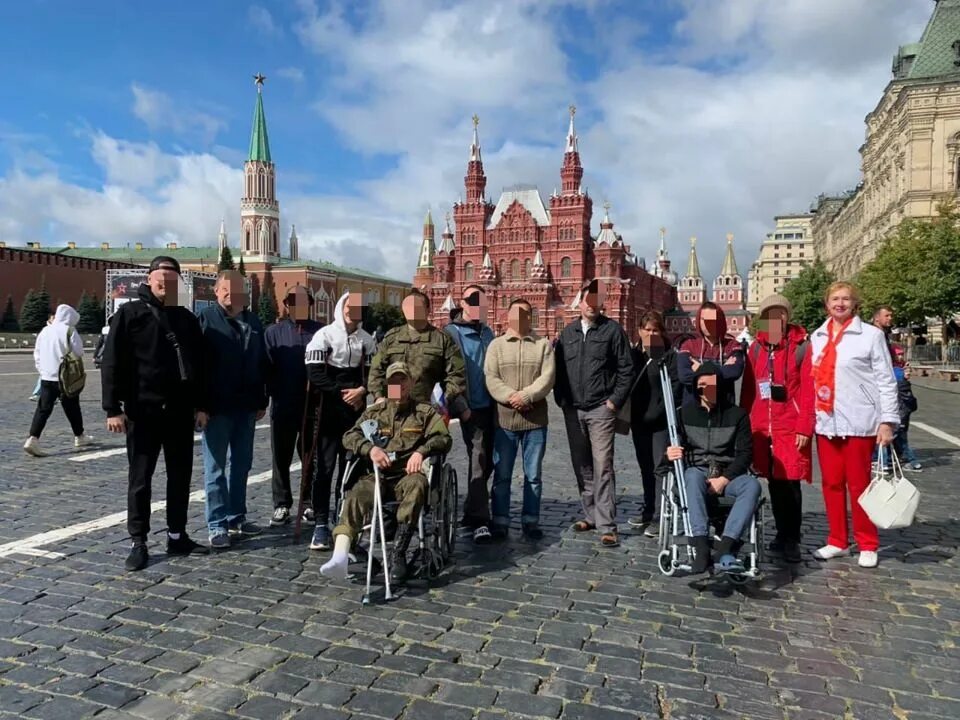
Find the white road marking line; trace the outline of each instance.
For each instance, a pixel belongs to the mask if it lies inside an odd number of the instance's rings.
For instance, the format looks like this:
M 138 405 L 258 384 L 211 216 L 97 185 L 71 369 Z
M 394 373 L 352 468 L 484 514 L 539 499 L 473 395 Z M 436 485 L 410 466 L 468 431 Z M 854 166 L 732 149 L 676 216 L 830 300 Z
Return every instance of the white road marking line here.
M 67 458 L 70 462 L 85 462 L 93 460 L 125 454 L 126 452 L 126 447 L 122 447 L 105 450 L 85 453 Z M 270 428 L 269 424 L 255 425 L 256 430 Z M 194 443 L 201 441 L 201 434 L 195 432 L 194 437 Z
M 948 434 L 942 431 L 937 428 L 918 421 L 911 421 L 910 426 L 919 428 L 940 439 L 950 443 L 960 448 L 960 438 Z
M 12 372 L 0 373 L 0 377 L 23 376 L 33 376 L 35 377 L 39 375 L 39 373 L 35 372 Z M 90 369 L 86 370 L 86 374 L 98 373 L 101 371 L 97 369 Z
M 39 550 L 38 548 L 88 533 L 108 528 L 126 522 L 127 512 L 123 511 L 93 520 L 38 534 L 19 540 L 0 545 L 0 558 L 15 554 L 32 555 L 43 557 L 60 558 L 63 554 L 50 551 Z M 248 477 L 248 485 L 257 484 L 272 479 L 272 469 Z M 204 490 L 193 491 L 189 496 L 189 502 L 199 502 L 204 500 Z M 151 502 L 151 512 L 155 513 L 165 509 L 166 501 Z M 291 472 L 301 469 L 301 462 L 296 462 L 291 465 Z

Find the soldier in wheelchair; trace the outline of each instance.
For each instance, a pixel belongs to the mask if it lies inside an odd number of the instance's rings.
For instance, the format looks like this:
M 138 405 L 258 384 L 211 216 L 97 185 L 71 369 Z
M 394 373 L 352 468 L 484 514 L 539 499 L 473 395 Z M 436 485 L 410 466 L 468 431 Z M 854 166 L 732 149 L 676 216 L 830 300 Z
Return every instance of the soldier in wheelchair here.
M 752 461 L 752 437 L 748 414 L 718 393 L 718 366 L 706 361 L 694 373 L 699 404 L 684 406 L 679 413 L 683 447 L 672 445 L 666 450 L 669 461 L 684 460 L 684 482 L 689 523 L 689 542 L 695 554 L 690 568 L 693 573 L 704 573 L 715 560 L 715 569 L 732 576 L 742 577 L 747 570 L 737 555 L 744 532 L 753 523 L 761 492 L 760 482 L 748 472 Z M 723 525 L 722 535 L 711 559 L 709 527 L 717 512 L 717 499 L 722 497 L 734 500 Z
M 428 404 L 415 402 L 410 395 L 412 378 L 405 362 L 394 362 L 387 369 L 388 401 L 368 407 L 356 423 L 343 437 L 344 448 L 358 457 L 365 458 L 379 469 L 382 493 L 395 496 L 399 504 L 397 511 L 398 526 L 390 562 L 392 583 L 402 582 L 407 574 L 406 554 L 427 497 L 428 482 L 424 472 L 424 461 L 428 456 L 448 453 L 453 444 L 442 417 Z M 332 558 L 320 568 L 323 575 L 342 579 L 347 577 L 350 547 L 363 531 L 366 518 L 371 515 L 375 502 L 375 476 L 371 473 L 361 477 L 346 495 L 338 524 L 333 531 L 335 542 Z M 369 431 L 374 422 L 376 426 L 374 437 Z

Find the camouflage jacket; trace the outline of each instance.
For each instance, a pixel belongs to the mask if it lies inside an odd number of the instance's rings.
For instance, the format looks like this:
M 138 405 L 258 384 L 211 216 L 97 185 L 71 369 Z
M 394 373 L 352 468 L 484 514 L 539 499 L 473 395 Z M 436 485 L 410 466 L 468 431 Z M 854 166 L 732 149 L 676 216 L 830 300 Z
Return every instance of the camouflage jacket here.
M 377 399 L 386 397 L 385 371 L 391 363 L 401 361 L 406 363 L 412 375 L 413 384 L 410 395 L 416 402 L 429 403 L 434 385 L 440 383 L 448 402 L 465 392 L 466 383 L 463 357 L 454 340 L 447 334 L 429 324 L 421 333 L 406 325 L 388 331 L 372 361 L 368 381 L 368 390 Z
M 408 458 L 416 451 L 425 456 L 447 453 L 452 446 L 452 439 L 442 418 L 428 403 L 416 403 L 411 400 L 404 408 L 395 400 L 368 407 L 357 422 L 343 437 L 343 444 L 346 450 L 365 457 L 369 455 L 373 445 L 363 434 L 360 423 L 371 418 L 379 423 L 379 434 L 387 441 L 385 452 L 396 452 L 396 458 L 387 474 L 403 474 Z

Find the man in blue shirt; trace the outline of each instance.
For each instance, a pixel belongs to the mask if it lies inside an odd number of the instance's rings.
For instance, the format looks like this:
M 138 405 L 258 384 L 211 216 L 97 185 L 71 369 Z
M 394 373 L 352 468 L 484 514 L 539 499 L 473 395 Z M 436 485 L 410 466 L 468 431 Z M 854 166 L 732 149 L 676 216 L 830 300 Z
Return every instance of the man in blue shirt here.
M 466 379 L 466 392 L 453 398 L 451 402 L 451 415 L 458 418 L 469 459 L 467 496 L 464 503 L 464 516 L 461 524 L 474 530 L 474 543 L 485 544 L 491 542 L 489 481 L 493 468 L 492 453 L 496 408 L 486 387 L 484 365 L 487 349 L 494 338 L 492 330 L 485 324 L 487 303 L 484 290 L 475 284 L 464 287 L 461 304 L 462 314 L 445 327 L 445 331 L 456 341 L 464 360 Z

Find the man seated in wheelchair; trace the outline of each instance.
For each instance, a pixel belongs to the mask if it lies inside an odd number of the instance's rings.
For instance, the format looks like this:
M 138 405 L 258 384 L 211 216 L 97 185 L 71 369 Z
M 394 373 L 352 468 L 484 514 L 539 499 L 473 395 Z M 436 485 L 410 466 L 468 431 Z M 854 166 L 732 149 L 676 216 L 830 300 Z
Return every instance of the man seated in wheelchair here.
M 403 362 L 394 362 L 387 369 L 388 401 L 368 407 L 356 423 L 343 437 L 344 449 L 367 459 L 380 470 L 382 503 L 394 496 L 399 503 L 397 514 L 398 528 L 390 561 L 392 568 L 391 581 L 401 583 L 407 574 L 406 553 L 427 496 L 428 484 L 422 463 L 430 455 L 448 453 L 453 443 L 442 418 L 431 405 L 414 401 L 409 394 L 413 383 L 408 366 Z M 374 507 L 374 476 L 372 472 L 359 479 L 345 497 L 339 523 L 333 531 L 335 541 L 332 559 L 320 568 L 324 576 L 346 578 L 350 547 L 360 534 Z M 373 420 L 378 426 L 376 436 L 371 441 L 364 432 L 364 422 Z
M 685 470 L 684 485 L 686 490 L 691 536 L 688 540 L 694 550 L 693 573 L 703 573 L 711 563 L 710 552 L 708 501 L 711 495 L 732 498 L 734 502 L 725 522 L 720 542 L 715 549 L 716 567 L 723 573 L 738 574 L 745 572 L 745 566 L 737 557 L 741 537 L 753 519 L 761 492 L 759 480 L 749 473 L 752 456 L 752 436 L 748 412 L 732 404 L 718 391 L 719 367 L 706 361 L 695 370 L 695 377 L 699 404 L 684 406 L 679 413 L 680 426 L 683 447 L 670 446 L 667 451 L 668 460 L 683 459 Z

